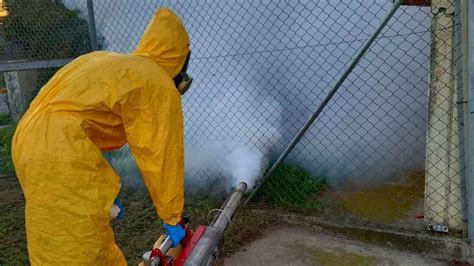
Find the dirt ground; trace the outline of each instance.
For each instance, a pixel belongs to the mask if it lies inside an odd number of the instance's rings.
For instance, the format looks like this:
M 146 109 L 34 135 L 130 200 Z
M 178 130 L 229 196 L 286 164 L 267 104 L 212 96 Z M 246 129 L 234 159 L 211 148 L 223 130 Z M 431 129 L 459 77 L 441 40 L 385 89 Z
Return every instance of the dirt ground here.
M 262 207 L 258 206 L 243 207 L 238 211 L 226 236 L 222 258 L 225 265 L 409 265 L 447 265 L 447 262 L 424 257 L 418 254 L 409 253 L 334 236 L 323 231 L 285 224 L 268 211 L 256 212 L 251 209 Z M 129 191 L 125 190 L 119 195 L 125 206 L 126 212 L 123 221 L 113 221 L 112 225 L 116 235 L 116 241 L 121 248 L 130 265 L 137 265 L 143 252 L 149 249 L 158 236 L 162 233 L 161 223 L 157 218 L 152 204 L 146 192 Z M 24 224 L 24 199 L 18 183 L 14 176 L 0 176 L 0 265 L 26 265 L 28 262 Z M 210 199 L 197 199 L 189 198 L 186 203 L 186 215 L 191 218 L 193 225 L 208 224 L 208 212 L 215 208 L 219 208 L 220 204 Z M 356 206 L 364 206 L 358 202 L 373 199 L 372 194 L 356 192 L 348 196 L 351 200 L 341 202 L 347 202 Z M 347 205 L 353 210 L 361 210 L 365 216 L 379 220 L 391 217 L 392 213 L 388 216 L 383 212 L 365 213 L 367 208 L 356 208 L 351 205 Z M 408 206 L 395 221 L 408 215 L 414 220 L 413 205 L 418 206 L 414 200 L 415 204 Z
M 123 219 L 112 221 L 112 226 L 115 233 L 116 241 L 130 265 L 136 265 L 140 262 L 142 254 L 151 248 L 156 239 L 163 233 L 162 223 L 158 218 L 152 203 L 146 191 L 123 190 L 119 196 L 125 208 L 125 215 Z M 24 219 L 24 198 L 16 177 L 9 175 L 0 175 L 0 265 L 28 265 L 28 257 Z M 262 213 L 258 214 L 252 213 L 248 207 L 241 207 L 232 222 L 232 227 L 226 232 L 226 241 L 224 246 L 223 255 L 228 256 L 250 241 L 261 236 L 261 229 L 271 224 L 278 224 L 278 221 L 269 215 Z M 185 216 L 189 217 L 191 221 L 191 227 L 195 228 L 198 225 L 207 225 L 209 221 L 208 213 L 213 209 L 219 208 L 221 203 L 213 199 L 199 198 L 186 198 Z
M 389 248 L 372 245 L 325 233 L 321 230 L 285 225 L 287 226 L 271 227 L 267 228 L 264 233 L 262 238 L 249 243 L 231 256 L 225 259 L 225 265 L 233 266 L 242 265 L 429 265 L 433 266 L 442 265 L 447 265 L 447 262 L 434 259 L 419 254 L 403 252 Z

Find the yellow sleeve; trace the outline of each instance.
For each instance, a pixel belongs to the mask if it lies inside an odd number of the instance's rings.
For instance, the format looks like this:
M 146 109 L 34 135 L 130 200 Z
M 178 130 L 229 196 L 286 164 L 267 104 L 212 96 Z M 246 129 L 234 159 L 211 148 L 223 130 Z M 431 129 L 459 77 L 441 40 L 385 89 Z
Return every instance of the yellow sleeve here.
M 139 88 L 129 92 L 121 103 L 121 111 L 127 140 L 158 214 L 165 223 L 175 225 L 180 221 L 184 205 L 184 159 L 183 120 L 181 102 L 181 98 L 177 90 L 170 84 L 163 86 L 151 86 Z

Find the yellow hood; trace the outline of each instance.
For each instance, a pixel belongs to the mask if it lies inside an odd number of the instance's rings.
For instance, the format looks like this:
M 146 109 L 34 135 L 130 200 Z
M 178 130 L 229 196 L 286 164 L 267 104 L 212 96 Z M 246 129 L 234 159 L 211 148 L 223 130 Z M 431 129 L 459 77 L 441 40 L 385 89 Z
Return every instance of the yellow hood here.
M 189 46 L 190 44 L 188 34 L 177 15 L 167 8 L 160 8 L 157 12 L 145 31 L 137 47 L 132 54 L 149 57 L 153 59 L 157 63 L 173 78 L 178 74 L 182 67 L 189 52 Z

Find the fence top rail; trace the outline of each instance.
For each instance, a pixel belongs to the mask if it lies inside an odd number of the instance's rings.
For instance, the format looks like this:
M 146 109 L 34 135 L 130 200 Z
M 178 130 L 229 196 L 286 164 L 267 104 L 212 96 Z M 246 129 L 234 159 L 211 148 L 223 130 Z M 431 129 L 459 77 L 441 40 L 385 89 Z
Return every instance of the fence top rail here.
M 20 60 L 1 62 L 0 65 L 0 72 L 22 71 L 27 70 L 46 68 L 53 68 L 62 67 L 74 59 L 68 58 L 66 59 L 44 60 L 28 61 L 30 60 Z

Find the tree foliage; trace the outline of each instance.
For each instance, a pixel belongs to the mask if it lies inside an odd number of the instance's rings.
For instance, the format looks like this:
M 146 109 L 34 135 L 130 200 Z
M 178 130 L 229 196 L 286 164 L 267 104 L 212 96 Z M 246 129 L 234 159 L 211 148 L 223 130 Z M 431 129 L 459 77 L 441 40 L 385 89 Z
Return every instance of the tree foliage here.
M 19 55 L 25 59 L 48 59 L 73 58 L 91 51 L 91 47 L 87 21 L 79 17 L 79 12 L 67 9 L 60 0 L 10 0 L 8 4 L 9 14 L 5 20 L 5 34 L 6 42 L 12 44 L 17 47 Z

